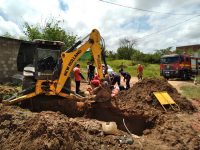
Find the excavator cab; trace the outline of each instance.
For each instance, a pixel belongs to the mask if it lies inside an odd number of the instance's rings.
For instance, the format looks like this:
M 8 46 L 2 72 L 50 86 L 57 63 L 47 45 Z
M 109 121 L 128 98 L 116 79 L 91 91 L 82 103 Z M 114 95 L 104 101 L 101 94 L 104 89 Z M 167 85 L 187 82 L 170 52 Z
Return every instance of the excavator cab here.
M 40 80 L 49 80 L 49 79 L 53 80 L 58 78 L 59 62 L 59 60 L 61 52 L 61 48 L 64 43 L 60 42 L 50 42 L 44 41 L 44 43 L 43 45 L 43 41 L 39 40 L 40 41 L 34 41 L 38 43 L 38 47 L 36 48 L 35 55 L 35 60 L 34 64 L 35 68 L 35 79 Z
M 32 89 L 27 91 L 30 92 L 35 90 L 35 85 L 37 80 L 46 80 L 47 82 L 50 80 L 55 80 L 59 78 L 59 72 L 61 65 L 60 54 L 61 56 L 62 49 L 65 44 L 63 42 L 57 41 L 49 41 L 41 39 L 37 39 L 30 43 L 22 43 L 19 50 L 17 59 L 17 63 L 18 71 L 24 72 L 23 73 L 22 90 L 30 89 Z M 71 82 L 70 84 L 70 78 L 68 78 L 66 85 L 69 85 L 65 88 L 70 89 Z

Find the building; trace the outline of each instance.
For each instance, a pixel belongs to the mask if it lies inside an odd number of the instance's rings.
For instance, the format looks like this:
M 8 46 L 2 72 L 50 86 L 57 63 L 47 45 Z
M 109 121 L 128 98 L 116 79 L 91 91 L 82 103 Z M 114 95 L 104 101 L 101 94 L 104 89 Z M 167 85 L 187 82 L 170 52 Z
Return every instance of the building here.
M 0 78 L 0 82 L 8 81 L 10 77 L 14 75 L 15 74 L 20 73 L 17 70 L 17 64 L 16 62 L 18 53 L 20 46 L 23 41 L 23 40 L 14 39 L 12 38 L 0 37 L 0 53 L 1 51 L 0 58 L 0 73 L 1 71 Z
M 198 45 L 192 45 L 182 46 L 176 47 L 176 49 L 177 53 L 182 54 L 189 54 L 196 57 L 200 57 L 200 44 L 196 44 Z

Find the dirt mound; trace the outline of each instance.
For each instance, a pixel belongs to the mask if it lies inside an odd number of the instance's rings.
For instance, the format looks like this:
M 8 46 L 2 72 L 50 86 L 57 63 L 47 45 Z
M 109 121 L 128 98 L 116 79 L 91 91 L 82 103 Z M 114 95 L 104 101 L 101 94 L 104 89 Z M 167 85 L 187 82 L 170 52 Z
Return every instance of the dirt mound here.
M 185 98 L 180 95 L 177 90 L 170 85 L 167 81 L 168 80 L 162 79 L 149 78 L 145 78 L 140 82 L 138 82 L 132 86 L 129 90 L 120 92 L 119 96 L 117 98 L 118 103 L 120 108 L 126 108 L 130 107 L 130 109 L 135 108 L 133 109 L 142 110 L 146 110 L 148 111 L 153 110 L 151 111 L 161 110 L 162 112 L 163 108 L 157 103 L 156 99 L 153 94 L 153 92 L 165 91 L 169 92 L 168 93 L 172 98 L 179 106 L 182 111 L 188 111 L 190 112 L 196 110 L 196 109 L 192 104 L 192 103 Z M 152 108 L 153 105 L 156 109 L 156 110 Z
M 90 119 L 77 118 L 73 119 L 66 116 L 57 112 L 49 112 L 49 111 L 38 113 L 33 113 L 29 111 L 24 110 L 17 107 L 4 106 L 0 105 L 0 145 L 1 149 L 21 149 L 25 150 L 27 149 L 31 150 L 40 149 L 64 149 L 101 149 L 125 149 L 126 145 L 120 145 L 118 141 L 116 136 L 109 135 L 105 136 L 102 133 L 101 127 L 101 123 L 98 121 Z M 134 147 L 136 147 L 137 143 Z

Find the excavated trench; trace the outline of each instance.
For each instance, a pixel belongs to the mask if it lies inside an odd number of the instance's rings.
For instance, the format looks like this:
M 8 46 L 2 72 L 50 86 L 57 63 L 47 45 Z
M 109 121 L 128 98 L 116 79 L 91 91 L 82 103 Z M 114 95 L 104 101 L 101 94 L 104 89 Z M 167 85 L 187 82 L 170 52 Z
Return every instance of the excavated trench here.
M 95 119 L 101 121 L 111 122 L 112 121 L 116 122 L 118 129 L 127 132 L 125 125 L 126 125 L 129 130 L 132 134 L 141 135 L 142 135 L 145 129 L 149 129 L 154 127 L 155 120 L 150 119 L 149 117 L 135 114 L 134 115 L 130 114 L 123 114 L 121 110 L 118 108 L 114 106 L 109 102 L 105 103 L 93 103 L 89 105 L 84 105 L 84 103 L 82 102 L 76 102 L 73 100 L 65 100 L 59 97 L 53 97 L 49 98 L 41 97 L 32 99 L 23 106 L 25 108 L 29 107 L 30 110 L 35 112 L 46 111 L 50 110 L 53 111 L 59 111 L 69 117 L 75 118 L 76 117 L 81 117 Z M 124 126 L 123 120 L 124 118 L 125 124 Z
M 117 123 L 118 129 L 127 132 L 125 126 L 126 125 L 132 134 L 141 135 L 142 135 L 144 130 L 147 129 L 154 127 L 155 123 L 155 121 L 146 116 L 144 116 L 137 114 L 134 115 L 130 114 L 124 115 L 121 110 L 115 107 L 110 103 L 94 103 L 91 108 L 87 110 L 86 116 L 90 118 L 108 122 L 113 121 Z M 126 124 L 124 126 L 123 120 L 124 119 L 125 123 Z

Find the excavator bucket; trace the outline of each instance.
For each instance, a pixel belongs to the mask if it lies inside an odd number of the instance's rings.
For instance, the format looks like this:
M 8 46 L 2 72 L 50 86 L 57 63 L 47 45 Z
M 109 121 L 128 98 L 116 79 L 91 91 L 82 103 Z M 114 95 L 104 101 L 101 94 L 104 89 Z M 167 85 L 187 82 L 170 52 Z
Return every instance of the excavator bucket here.
M 165 111 L 167 111 L 165 107 L 165 105 L 170 105 L 172 109 L 176 110 L 174 109 L 178 108 L 176 109 L 180 110 L 179 106 L 178 106 L 168 93 L 165 91 L 161 91 L 163 92 L 153 92 L 153 93 L 161 105 Z M 174 106 L 175 104 L 175 108 Z

